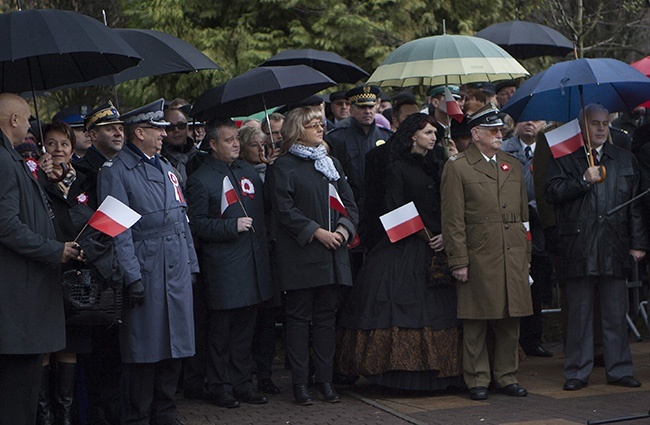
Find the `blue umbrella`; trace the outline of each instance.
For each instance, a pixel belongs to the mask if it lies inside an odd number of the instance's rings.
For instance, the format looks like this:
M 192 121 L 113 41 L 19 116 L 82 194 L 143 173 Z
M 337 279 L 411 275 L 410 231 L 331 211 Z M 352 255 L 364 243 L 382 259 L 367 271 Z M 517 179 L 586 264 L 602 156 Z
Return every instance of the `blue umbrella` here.
M 581 90 L 584 97 L 584 105 L 595 103 L 601 104 L 611 112 L 629 111 L 650 98 L 650 79 L 629 65 L 617 60 L 605 58 L 597 59 L 578 59 L 557 64 L 525 81 L 505 106 L 502 111 L 508 114 L 516 121 L 543 120 L 567 122 L 577 118 L 582 107 Z

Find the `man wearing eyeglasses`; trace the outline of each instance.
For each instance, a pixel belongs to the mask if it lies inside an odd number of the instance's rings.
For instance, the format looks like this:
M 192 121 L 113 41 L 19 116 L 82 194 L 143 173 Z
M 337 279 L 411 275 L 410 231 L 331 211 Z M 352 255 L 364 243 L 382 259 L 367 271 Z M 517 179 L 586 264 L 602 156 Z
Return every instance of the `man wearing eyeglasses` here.
M 515 397 L 527 396 L 527 391 L 519 385 L 516 376 L 518 365 L 519 318 L 533 314 L 528 276 L 530 249 L 525 226 L 528 221 L 528 203 L 522 167 L 517 159 L 501 151 L 503 122 L 497 108 L 490 103 L 469 116 L 468 123 L 472 137 L 472 144 L 464 151 L 453 157 L 445 164 L 441 184 L 442 212 L 442 229 L 449 266 L 457 282 L 458 304 L 458 318 L 463 320 L 463 375 L 472 400 L 485 400 L 488 396 L 488 388 L 491 382 L 498 392 Z M 492 322 L 495 336 L 495 349 L 491 368 L 486 343 L 487 322 Z
M 164 119 L 171 124 L 166 129 L 166 134 L 163 138 L 163 145 L 162 154 L 172 165 L 178 172 L 177 174 L 181 185 L 184 189 L 187 179 L 187 171 L 186 164 L 196 155 L 197 151 L 193 139 L 188 136 L 188 121 L 186 116 L 180 109 L 168 108 L 165 112 Z
M 163 98 L 121 116 L 125 124 L 128 143 L 112 160 L 103 165 L 98 177 L 98 192 L 100 201 L 110 195 L 128 206 L 142 216 L 134 226 L 114 238 L 118 260 L 123 271 L 126 285 L 123 296 L 123 322 L 120 328 L 120 347 L 123 366 L 124 424 L 157 423 L 179 425 L 174 398 L 181 369 L 182 359 L 194 355 L 195 345 L 192 305 L 192 286 L 199 268 L 186 213 L 186 201 L 173 168 L 166 159 L 159 156 L 168 124 L 163 119 Z

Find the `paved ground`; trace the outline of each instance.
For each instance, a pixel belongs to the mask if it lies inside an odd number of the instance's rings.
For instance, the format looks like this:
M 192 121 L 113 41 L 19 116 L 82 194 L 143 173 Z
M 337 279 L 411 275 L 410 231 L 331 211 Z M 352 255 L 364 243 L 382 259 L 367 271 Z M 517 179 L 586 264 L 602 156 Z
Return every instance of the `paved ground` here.
M 223 409 L 205 402 L 187 401 L 179 397 L 180 419 L 187 425 L 226 424 L 388 424 L 453 424 L 562 425 L 585 424 L 589 421 L 595 421 L 647 414 L 650 407 L 650 341 L 631 343 L 635 366 L 635 375 L 644 385 L 639 389 L 629 389 L 606 385 L 603 368 L 595 368 L 588 387 L 579 391 L 569 392 L 562 390 L 563 379 L 562 372 L 563 356 L 560 343 L 546 345 L 556 356 L 550 359 L 528 358 L 520 364 L 519 382 L 530 391 L 527 397 L 518 399 L 498 394 L 491 394 L 486 402 L 471 401 L 465 392 L 449 393 L 428 393 L 396 392 L 374 386 L 362 379 L 356 386 L 340 388 L 342 402 L 334 405 L 318 402 L 308 407 L 295 406 L 292 402 L 290 378 L 287 372 L 278 365 L 273 377 L 283 392 L 278 396 L 273 396 L 267 405 L 258 406 L 244 405 L 236 409 Z M 639 425 L 650 425 L 650 417 L 631 421 L 616 422 Z

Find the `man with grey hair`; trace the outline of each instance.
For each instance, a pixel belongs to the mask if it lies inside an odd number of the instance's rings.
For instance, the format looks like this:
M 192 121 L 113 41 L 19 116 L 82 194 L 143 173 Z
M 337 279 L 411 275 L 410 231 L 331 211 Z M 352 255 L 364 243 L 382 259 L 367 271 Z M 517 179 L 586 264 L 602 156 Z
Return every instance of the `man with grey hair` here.
M 593 315 L 595 297 L 599 295 L 600 303 L 605 368 L 608 384 L 629 387 L 638 387 L 642 384 L 633 377 L 632 359 L 628 342 L 626 317 L 628 298 L 625 281 L 634 263 L 644 258 L 648 243 L 640 202 L 634 202 L 612 213 L 615 208 L 636 196 L 639 190 L 640 178 L 637 162 L 633 154 L 608 142 L 609 136 L 609 113 L 602 105 L 590 104 L 585 108 L 586 121 L 581 111 L 579 116 L 583 139 L 591 138 L 591 153 L 586 147 L 556 159 L 551 158 L 548 164 L 545 197 L 554 207 L 558 232 L 559 273 L 566 283 L 567 320 L 564 371 L 565 378 L 564 391 L 578 390 L 587 386 L 593 366 Z M 588 155 L 592 156 L 593 162 L 589 161 Z

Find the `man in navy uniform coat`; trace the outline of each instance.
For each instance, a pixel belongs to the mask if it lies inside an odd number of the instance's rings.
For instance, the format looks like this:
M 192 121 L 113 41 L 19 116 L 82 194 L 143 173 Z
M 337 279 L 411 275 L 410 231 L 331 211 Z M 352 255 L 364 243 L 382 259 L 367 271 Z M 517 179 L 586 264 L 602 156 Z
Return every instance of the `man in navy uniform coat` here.
M 173 168 L 165 159 L 159 156 L 167 122 L 163 121 L 163 98 L 121 116 L 126 128 L 128 143 L 112 160 L 104 164 L 99 174 L 98 190 L 100 201 L 111 195 L 143 216 L 134 226 L 115 237 L 116 252 L 125 276 L 124 311 L 123 324 L 120 330 L 120 340 L 125 392 L 124 420 L 126 424 L 179 424 L 174 398 L 181 369 L 181 359 L 194 355 L 195 346 L 192 307 L 192 281 L 199 270 L 187 216 L 185 198 Z

